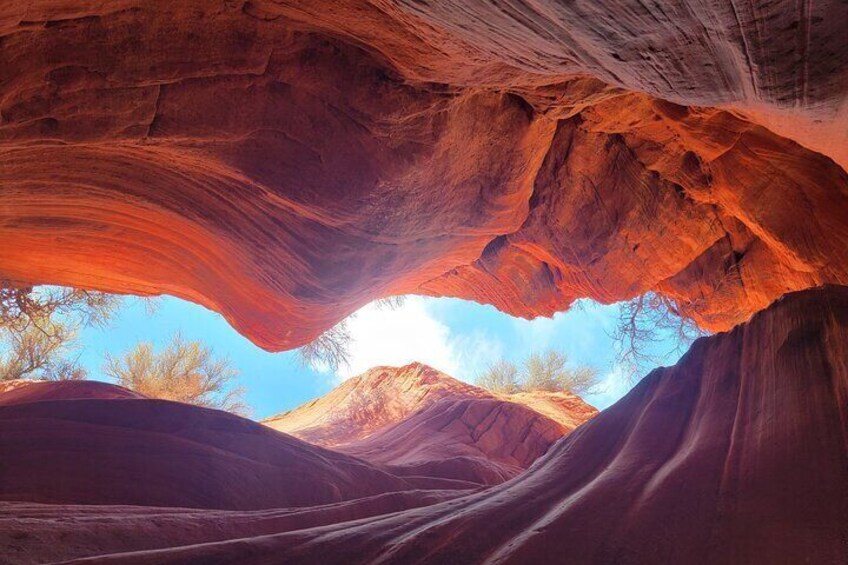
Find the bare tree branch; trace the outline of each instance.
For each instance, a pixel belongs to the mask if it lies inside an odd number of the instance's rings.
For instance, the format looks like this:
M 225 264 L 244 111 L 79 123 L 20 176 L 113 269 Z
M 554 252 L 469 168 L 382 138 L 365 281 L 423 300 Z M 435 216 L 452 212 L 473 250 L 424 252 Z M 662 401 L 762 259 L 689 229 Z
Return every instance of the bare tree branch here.
M 336 373 L 341 366 L 349 366 L 350 354 L 349 348 L 351 340 L 351 336 L 347 324 L 347 320 L 344 320 L 322 334 L 312 342 L 298 349 L 302 365 L 320 369 L 326 368 Z
M 695 339 L 706 334 L 687 313 L 687 310 L 670 298 L 654 293 L 646 293 L 626 302 L 621 303 L 619 309 L 619 320 L 611 337 L 616 342 L 618 351 L 617 359 L 632 382 L 638 375 L 659 364 L 670 355 L 682 353 Z M 670 349 L 657 350 L 660 344 L 671 344 Z

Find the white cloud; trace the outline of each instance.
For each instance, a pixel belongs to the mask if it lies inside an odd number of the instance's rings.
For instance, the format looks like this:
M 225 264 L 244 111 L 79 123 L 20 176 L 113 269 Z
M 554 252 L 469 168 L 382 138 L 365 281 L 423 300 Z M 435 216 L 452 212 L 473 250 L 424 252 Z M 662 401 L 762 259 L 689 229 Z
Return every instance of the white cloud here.
M 463 335 L 454 335 L 448 326 L 436 319 L 429 309 L 425 298 L 411 296 L 397 309 L 380 308 L 371 304 L 359 310 L 348 322 L 348 328 L 352 338 L 350 346 L 350 365 L 339 369 L 339 378 L 346 379 L 362 373 L 372 367 L 379 365 L 401 366 L 418 360 L 457 378 L 471 380 L 478 369 L 500 356 L 502 349 L 500 342 L 492 339 L 482 332 Z
M 585 400 L 598 409 L 603 409 L 608 407 L 616 402 L 631 390 L 632 384 L 628 378 L 625 370 L 619 365 L 615 365 L 610 372 L 603 376 L 594 394 L 586 395 Z
M 603 329 L 611 324 L 613 309 L 595 305 L 568 313 L 559 313 L 551 319 L 541 318 L 531 321 L 516 319 L 483 327 L 465 324 L 453 328 L 443 321 L 451 319 L 434 299 L 411 296 L 397 309 L 379 308 L 374 303 L 364 307 L 347 321 L 351 337 L 349 366 L 340 367 L 337 377 L 343 380 L 362 373 L 377 365 L 401 366 L 416 361 L 424 363 L 466 382 L 473 382 L 475 376 L 491 363 L 504 357 L 518 362 L 531 352 L 553 347 L 565 347 L 575 363 L 600 367 L 612 358 L 609 341 Z M 611 363 L 612 367 L 602 378 L 596 394 L 586 396 L 586 400 L 598 408 L 605 408 L 626 394 L 631 385 L 621 367 Z M 465 331 L 460 331 L 457 327 L 465 325 Z
M 579 301 L 567 311 L 555 313 L 551 318 L 541 317 L 531 320 L 513 318 L 512 322 L 515 329 L 522 337 L 524 348 L 531 350 L 541 350 L 549 348 L 559 348 L 571 344 L 580 349 L 591 349 L 599 345 L 599 341 L 608 341 L 607 336 L 614 328 L 618 307 L 614 305 L 602 305 L 585 299 Z
M 451 340 L 451 346 L 454 353 L 454 357 L 458 359 L 459 367 L 453 376 L 467 382 L 473 382 L 478 374 L 482 372 L 490 365 L 504 356 L 503 342 L 480 331 L 476 331 L 468 335 L 459 335 Z

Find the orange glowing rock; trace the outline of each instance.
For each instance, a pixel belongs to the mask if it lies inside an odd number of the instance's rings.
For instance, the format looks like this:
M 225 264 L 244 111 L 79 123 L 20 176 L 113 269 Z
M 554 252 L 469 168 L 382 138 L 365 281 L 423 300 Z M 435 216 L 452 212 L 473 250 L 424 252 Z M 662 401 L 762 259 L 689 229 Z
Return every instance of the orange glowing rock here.
M 513 394 L 495 394 L 457 380 L 426 365 L 414 363 L 403 367 L 376 367 L 359 376 L 351 378 L 329 393 L 302 406 L 264 421 L 266 425 L 313 443 L 359 457 L 401 476 L 429 476 L 460 480 L 481 484 L 497 484 L 516 475 L 528 467 L 561 437 L 598 413 L 575 394 L 538 392 Z
M 131 293 L 169 293 L 213 308 L 263 348 L 278 350 L 300 346 L 375 297 L 407 293 L 456 296 L 488 303 L 517 316 L 551 315 L 583 296 L 611 303 L 652 289 L 675 298 L 707 329 L 728 330 L 784 293 L 829 282 L 848 284 L 848 175 L 848 118 L 843 101 L 848 77 L 845 3 L 824 0 L 798 10 L 782 2 L 732 9 L 720 2 L 684 2 L 674 10 L 609 3 L 524 3 L 503 11 L 490 2 L 430 3 L 243 1 L 122 1 L 9 3 L 0 10 L 0 187 L 0 278 L 23 283 L 53 283 Z

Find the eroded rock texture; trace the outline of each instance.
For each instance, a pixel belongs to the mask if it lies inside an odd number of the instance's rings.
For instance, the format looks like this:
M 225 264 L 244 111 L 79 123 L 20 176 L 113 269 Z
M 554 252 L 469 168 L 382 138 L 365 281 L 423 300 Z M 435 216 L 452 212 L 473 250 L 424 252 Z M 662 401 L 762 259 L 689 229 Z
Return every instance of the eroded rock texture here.
M 121 387 L 94 381 L 37 382 L 20 380 L 0 384 L 0 452 L 5 455 L 0 466 L 0 559 L 4 563 L 36 563 L 104 553 L 176 546 L 193 539 L 199 543 L 361 519 L 441 502 L 513 478 L 544 454 L 565 432 L 598 412 L 573 395 L 540 393 L 513 395 L 524 403 L 512 402 L 465 384 L 422 364 L 396 368 L 380 367 L 349 381 L 318 400 L 267 422 L 279 428 L 288 428 L 337 449 L 326 449 L 222 411 L 151 399 Z M 529 407 L 536 406 L 555 420 Z
M 348 379 L 326 394 L 296 408 L 263 420 L 265 425 L 317 445 L 332 448 L 365 439 L 386 428 L 397 424 L 417 412 L 441 400 L 451 400 L 467 398 L 491 398 L 490 394 L 482 389 L 457 380 L 420 362 L 401 367 L 377 366 L 360 375 Z
M 275 527 L 266 514 L 242 513 L 237 515 L 166 513 L 161 518 L 172 524 L 158 550 L 131 552 L 154 543 L 143 533 L 155 531 L 139 509 L 124 514 L 114 509 L 51 508 L 30 506 L 0 508 L 7 531 L 29 532 L 17 544 L 36 552 L 57 551 L 36 541 L 60 538 L 79 555 L 82 546 L 102 563 L 256 563 L 287 562 L 333 564 L 364 563 L 405 564 L 477 563 L 546 564 L 565 558 L 574 563 L 630 563 L 755 564 L 844 563 L 848 558 L 844 526 L 848 521 L 848 417 L 848 364 L 844 345 L 848 340 L 848 288 L 827 288 L 792 294 L 731 332 L 700 339 L 676 366 L 654 370 L 623 399 L 557 443 L 525 473 L 501 485 L 444 502 L 377 517 L 362 510 L 368 520 L 351 521 L 355 503 L 301 511 L 301 525 L 280 518 Z M 93 515 L 101 531 L 74 528 L 54 519 L 60 515 Z
M 458 296 L 492 304 L 516 316 L 549 315 L 585 295 L 608 303 L 651 290 L 668 294 L 707 329 L 726 330 L 784 293 L 828 282 L 848 283 L 848 102 L 848 40 L 845 2 L 679 0 L 674 2 L 427 2 L 169 1 L 63 2 L 6 2 L 0 9 L 0 278 L 19 282 L 56 283 L 122 292 L 175 294 L 217 310 L 263 348 L 283 349 L 301 345 L 376 296 L 406 293 Z
M 481 485 L 498 484 L 519 474 L 547 451 L 559 439 L 596 415 L 598 411 L 573 394 L 540 392 L 511 394 L 496 394 L 462 382 L 423 364 L 414 363 L 403 367 L 376 367 L 343 383 L 331 392 L 302 406 L 264 421 L 266 425 L 312 443 L 358 457 L 400 476 L 420 476 L 450 479 Z
M 354 457 L 317 447 L 248 420 L 227 413 L 174 402 L 153 400 L 111 384 L 81 381 L 31 383 L 0 395 L 0 451 L 4 456 L 0 471 L 0 500 L 58 504 L 127 505 L 237 510 L 313 506 L 400 492 L 411 492 L 404 500 L 433 500 L 441 488 L 458 489 L 476 486 L 422 475 L 403 479 Z M 433 492 L 415 494 L 416 488 Z

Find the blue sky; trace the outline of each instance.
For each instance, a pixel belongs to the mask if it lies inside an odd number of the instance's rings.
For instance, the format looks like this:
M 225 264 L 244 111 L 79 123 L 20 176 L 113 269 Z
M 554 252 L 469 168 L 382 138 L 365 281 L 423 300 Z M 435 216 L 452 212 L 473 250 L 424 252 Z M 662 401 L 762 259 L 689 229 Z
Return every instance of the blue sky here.
M 598 392 L 585 399 L 600 409 L 608 406 L 627 392 L 631 384 L 616 365 L 614 342 L 608 335 L 614 327 L 618 308 L 585 301 L 582 306 L 556 316 L 529 321 L 510 317 L 491 307 L 455 299 L 436 299 L 413 296 L 408 298 L 400 308 L 393 310 L 367 305 L 348 321 L 353 338 L 351 364 L 336 374 L 302 366 L 296 352 L 268 353 L 257 347 L 230 327 L 221 316 L 197 305 L 169 297 L 160 298 L 155 313 L 148 313 L 142 301 L 129 297 L 109 328 L 86 328 L 80 334 L 78 354 L 80 363 L 87 368 L 91 379 L 105 380 L 101 370 L 105 353 L 119 354 L 141 341 L 150 341 L 160 347 L 178 330 L 186 339 L 203 341 L 219 355 L 228 357 L 240 373 L 239 384 L 244 387 L 253 418 L 259 419 L 290 409 L 327 392 L 343 380 L 376 365 L 399 365 L 414 361 L 427 363 L 455 377 L 469 382 L 492 361 L 503 358 L 519 362 L 530 353 L 553 347 L 565 352 L 572 363 L 596 367 L 604 379 Z M 664 361 L 667 365 L 676 361 L 676 355 L 670 355 Z

